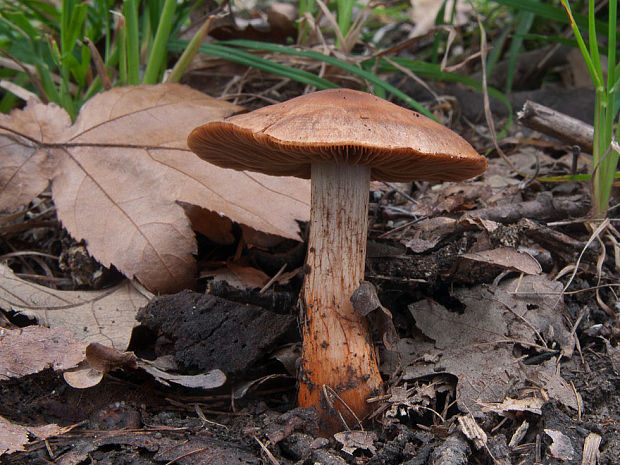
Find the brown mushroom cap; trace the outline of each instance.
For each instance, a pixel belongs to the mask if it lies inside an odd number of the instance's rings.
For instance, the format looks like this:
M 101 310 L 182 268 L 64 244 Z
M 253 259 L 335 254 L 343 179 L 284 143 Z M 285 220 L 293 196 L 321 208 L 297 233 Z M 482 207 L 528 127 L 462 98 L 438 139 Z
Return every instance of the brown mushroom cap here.
M 188 139 L 189 148 L 204 159 L 221 167 L 260 172 L 273 175 L 286 175 L 310 178 L 310 164 L 314 162 L 331 162 L 370 166 L 372 179 L 386 181 L 409 181 L 413 180 L 450 181 L 463 180 L 481 174 L 486 168 L 486 159 L 477 153 L 469 143 L 449 129 L 422 115 L 363 92 L 347 89 L 330 89 L 300 96 L 279 104 L 272 105 L 244 114 L 232 116 L 224 121 L 208 123 L 193 130 Z

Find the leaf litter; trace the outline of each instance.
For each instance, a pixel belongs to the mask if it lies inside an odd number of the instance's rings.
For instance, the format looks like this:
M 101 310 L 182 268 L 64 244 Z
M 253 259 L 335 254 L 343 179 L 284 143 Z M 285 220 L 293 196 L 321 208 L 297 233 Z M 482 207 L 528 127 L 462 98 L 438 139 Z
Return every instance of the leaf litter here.
M 222 169 L 202 161 L 187 148 L 186 139 L 190 130 L 201 124 L 239 112 L 242 108 L 177 84 L 116 88 L 97 95 L 84 104 L 73 126 L 65 110 L 51 104 L 30 103 L 25 108 L 0 117 L 0 211 L 11 212 L 28 203 L 50 185 L 59 220 L 76 240 L 85 240 L 89 253 L 107 268 L 113 265 L 129 278 L 135 277 L 150 290 L 165 293 L 193 286 L 196 266 L 192 254 L 196 253 L 196 244 L 189 220 L 179 202 L 204 208 L 260 231 L 299 240 L 297 221 L 309 218 L 309 182 L 295 178 L 284 178 Z
M 556 308 L 555 304 L 562 287 L 561 283 L 549 281 L 546 277 L 525 275 L 521 278 L 507 280 L 495 288 L 488 286 L 454 290 L 451 297 L 462 307 L 462 314 L 430 299 L 410 304 L 409 310 L 422 333 L 434 342 L 418 346 L 414 340 L 401 340 L 399 347 L 404 370 L 403 379 L 410 381 L 440 372 L 454 375 L 457 379 L 456 400 L 462 410 L 480 414 L 482 405 L 504 402 L 510 391 L 526 387 L 532 370 L 527 368 L 528 359 L 541 354 L 556 358 L 562 353 L 570 358 L 575 342 L 561 315 L 562 307 Z M 556 367 L 553 363 L 549 365 L 538 364 L 535 371 L 540 374 L 541 387 L 551 397 L 563 404 L 576 409 L 575 395 L 566 382 L 560 383 L 555 373 Z

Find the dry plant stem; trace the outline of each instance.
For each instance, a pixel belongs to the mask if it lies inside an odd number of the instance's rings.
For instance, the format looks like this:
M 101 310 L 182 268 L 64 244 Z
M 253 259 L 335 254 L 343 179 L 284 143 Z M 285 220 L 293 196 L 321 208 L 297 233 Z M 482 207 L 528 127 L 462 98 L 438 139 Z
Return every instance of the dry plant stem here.
M 364 277 L 367 230 L 368 194 L 370 174 L 369 167 L 314 163 L 311 169 L 312 199 L 309 240 L 302 299 L 305 315 L 303 334 L 303 348 L 299 395 L 299 405 L 303 407 L 315 407 L 318 411 L 321 433 L 326 436 L 345 429 L 337 413 L 330 411 L 330 403 L 337 409 L 350 427 L 357 425 L 357 421 L 339 399 L 322 399 L 323 385 L 328 385 L 359 419 L 366 417 L 371 410 L 366 398 L 381 393 L 382 383 L 375 354 L 365 318 L 354 311 L 350 298 Z
M 592 153 L 593 147 L 594 128 L 590 125 L 581 121 L 542 105 L 528 100 L 518 114 L 519 121 L 525 126 L 548 135 L 556 138 L 568 144 L 577 145 L 585 152 Z

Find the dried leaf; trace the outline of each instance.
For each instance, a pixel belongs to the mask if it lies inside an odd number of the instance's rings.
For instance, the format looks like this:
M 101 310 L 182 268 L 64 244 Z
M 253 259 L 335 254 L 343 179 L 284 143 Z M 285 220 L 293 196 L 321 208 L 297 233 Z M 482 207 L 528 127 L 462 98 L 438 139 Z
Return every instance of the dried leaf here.
M 85 363 L 76 369 L 63 373 L 64 380 L 72 387 L 78 389 L 86 389 L 97 385 L 102 381 L 104 374 L 103 372 L 93 369 L 86 363 Z
M 20 377 L 41 371 L 50 367 L 55 370 L 65 370 L 77 366 L 84 358 L 85 344 L 75 338 L 71 331 L 63 328 L 47 328 L 39 326 L 29 326 L 21 329 L 0 329 L 0 381 L 15 377 Z
M 264 272 L 258 269 L 248 266 L 241 265 L 233 262 L 227 262 L 226 267 L 215 270 L 212 272 L 201 273 L 201 277 L 212 276 L 215 282 L 220 281 L 225 281 L 230 285 L 241 290 L 248 289 L 262 288 L 271 279 Z
M 172 383 L 178 384 L 190 388 L 198 388 L 207 390 L 221 387 L 227 380 L 226 376 L 220 369 L 213 369 L 208 372 L 194 375 L 183 375 L 167 373 L 159 369 L 144 362 L 138 362 L 138 366 L 153 376 L 159 382 L 168 386 Z
M 373 457 L 376 453 L 376 448 L 373 442 L 377 440 L 377 434 L 373 431 L 346 431 L 334 434 L 334 438 L 342 445 L 342 451 L 352 456 L 358 449 L 369 451 Z
M 381 336 L 384 344 L 387 349 L 393 351 L 397 350 L 397 345 L 399 338 L 398 333 L 394 325 L 390 310 L 383 306 L 378 298 L 377 291 L 374 285 L 367 281 L 362 281 L 359 287 L 353 294 L 350 299 L 356 312 L 367 318 L 372 329 Z
M 307 181 L 225 170 L 202 161 L 187 148 L 186 139 L 191 129 L 210 120 L 220 119 L 241 109 L 237 106 L 215 99 L 178 84 L 118 88 L 99 94 L 85 104 L 73 126 L 64 110 L 54 105 L 31 104 L 25 108 L 0 117 L 0 211 L 14 210 L 30 201 L 52 181 L 52 193 L 60 220 L 75 239 L 86 241 L 89 253 L 105 266 L 114 265 L 127 276 L 137 278 L 152 291 L 169 292 L 191 286 L 195 276 L 195 239 L 187 217 L 178 202 L 199 206 L 259 230 L 298 240 L 298 221 L 309 217 L 309 185 Z
M 50 424 L 42 426 L 24 426 L 13 423 L 0 416 L 0 456 L 6 453 L 10 453 L 25 450 L 24 445 L 30 442 L 29 437 L 32 435 L 39 439 L 44 439 L 61 434 L 67 429 L 54 424 Z
M 521 252 L 509 247 L 500 247 L 495 249 L 487 250 L 476 252 L 471 252 L 460 255 L 460 257 L 476 261 L 500 266 L 504 268 L 521 272 L 532 275 L 536 275 L 542 273 L 542 268 L 540 264 L 537 260 L 527 253 Z
M 153 376 L 159 382 L 167 386 L 173 383 L 192 388 L 213 389 L 220 387 L 227 381 L 226 375 L 220 369 L 215 369 L 208 372 L 194 375 L 184 375 L 168 373 L 160 369 L 153 363 L 139 359 L 131 352 L 122 352 L 98 343 L 92 343 L 86 347 L 86 363 L 82 363 L 78 368 L 64 373 L 64 377 L 68 384 L 75 388 L 82 389 L 89 388 L 98 384 L 102 379 L 104 374 L 112 370 L 132 370 L 141 369 Z
M 235 243 L 235 237 L 233 233 L 233 224 L 231 220 L 212 211 L 196 206 L 197 205 L 182 204 L 186 214 L 190 220 L 193 230 L 199 232 L 209 239 L 217 244 L 228 245 Z
M 574 405 L 575 397 L 569 398 L 569 392 L 558 383 L 559 375 L 555 375 L 554 363 L 521 367 L 512 351 L 514 344 L 537 346 L 541 338 L 552 328 L 553 338 L 562 344 L 562 349 L 571 352 L 574 341 L 562 318 L 561 304 L 553 309 L 558 297 L 549 291 L 562 284 L 549 281 L 542 276 L 525 276 L 521 279 L 505 281 L 496 290 L 483 287 L 456 290 L 451 297 L 463 305 L 463 313 L 454 312 L 433 301 L 423 301 L 412 304 L 409 308 L 418 328 L 428 337 L 434 340 L 434 347 L 425 346 L 424 354 L 404 353 L 402 358 L 411 361 L 405 370 L 404 380 L 409 380 L 435 373 L 438 368 L 458 377 L 457 400 L 463 408 L 475 412 L 480 411 L 480 402 L 504 402 L 506 388 L 517 380 L 538 379 L 551 397 L 569 406 Z M 411 352 L 415 345 L 399 344 L 399 347 Z M 521 289 L 523 293 L 515 293 L 515 289 Z
M 572 446 L 570 438 L 559 431 L 550 429 L 544 429 L 545 433 L 551 438 L 553 442 L 549 447 L 552 456 L 555 458 L 563 461 L 570 460 L 574 457 L 574 450 Z
M 489 411 L 497 413 L 505 417 L 508 412 L 531 412 L 542 416 L 542 408 L 546 402 L 542 398 L 536 397 L 528 397 L 521 399 L 515 399 L 508 397 L 501 402 L 495 403 L 483 402 L 479 402 L 483 411 Z
M 86 358 L 90 366 L 95 370 L 105 373 L 115 369 L 133 369 L 137 368 L 136 357 L 132 352 L 122 352 L 99 343 L 90 343 L 86 349 Z
M 401 240 L 402 244 L 415 253 L 422 253 L 435 247 L 438 243 L 449 235 L 454 233 L 457 221 L 451 218 L 443 217 L 436 217 L 419 221 L 412 229 L 411 233 Z
M 600 453 L 599 449 L 602 439 L 602 438 L 599 434 L 591 432 L 589 433 L 584 442 L 582 458 L 581 465 L 595 465 L 599 463 Z
M 25 281 L 15 276 L 8 266 L 0 264 L 0 306 L 38 319 L 42 326 L 70 328 L 76 337 L 85 343 L 98 342 L 111 346 L 119 350 L 125 350 L 129 342 L 133 327 L 138 324 L 134 318 L 140 308 L 148 303 L 148 298 L 129 281 L 125 281 L 113 288 L 101 291 L 61 291 Z

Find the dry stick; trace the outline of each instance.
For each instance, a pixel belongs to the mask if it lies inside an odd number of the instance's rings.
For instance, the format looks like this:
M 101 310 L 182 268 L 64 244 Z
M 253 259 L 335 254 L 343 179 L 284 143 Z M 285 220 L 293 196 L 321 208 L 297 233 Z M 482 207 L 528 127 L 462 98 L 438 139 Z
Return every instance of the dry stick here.
M 527 100 L 524 104 L 522 110 L 517 113 L 517 118 L 520 123 L 529 128 L 550 136 L 554 137 L 570 145 L 578 145 L 585 152 L 592 153 L 593 147 L 594 128 L 590 125 L 584 122 L 534 102 Z
M 601 250 L 597 260 L 597 287 L 595 293 L 596 300 L 600 307 L 609 315 L 613 317 L 617 321 L 617 316 L 615 312 L 601 299 L 600 294 L 600 286 L 603 273 L 602 269 L 606 256 L 606 249 L 604 244 L 600 236 L 596 237 L 600 245 Z
M 276 458 L 271 452 L 256 436 L 252 436 L 257 442 L 265 454 L 273 465 L 280 465 L 279 461 Z
M 585 152 L 592 153 L 593 149 L 594 128 L 591 125 L 542 105 L 527 100 L 522 109 L 517 116 L 518 120 L 525 126 L 573 145 L 578 145 Z M 611 149 L 620 153 L 620 146 L 616 140 L 612 138 L 610 146 L 603 158 L 608 155 Z
M 10 81 L 2 79 L 0 81 L 0 87 L 10 92 L 26 102 L 28 102 L 32 100 L 38 103 L 42 102 L 35 93 L 31 92 L 24 88 Z
M 4 50 L 0 49 L 0 52 L 8 58 L 6 59 L 0 57 L 0 65 L 4 66 L 10 69 L 19 70 L 23 71 L 29 78 L 36 90 L 41 101 L 46 104 L 50 102 L 43 86 L 37 70 L 35 66 L 24 64 L 8 52 Z M 56 75 L 52 75 L 53 78 Z
M 277 273 L 260 289 L 259 294 L 262 294 L 261 295 L 269 289 L 273 284 L 282 274 L 286 268 L 288 263 L 284 263 Z

